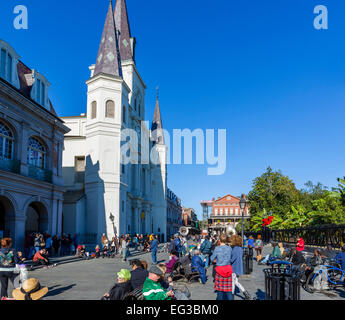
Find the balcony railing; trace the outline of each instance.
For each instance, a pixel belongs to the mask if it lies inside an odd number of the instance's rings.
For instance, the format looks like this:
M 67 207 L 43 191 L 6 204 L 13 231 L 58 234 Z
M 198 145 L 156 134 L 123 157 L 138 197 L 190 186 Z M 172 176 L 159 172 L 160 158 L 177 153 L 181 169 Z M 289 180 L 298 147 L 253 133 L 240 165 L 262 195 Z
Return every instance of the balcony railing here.
M 52 173 L 50 170 L 42 169 L 32 165 L 29 165 L 28 168 L 28 176 L 34 179 L 47 182 L 50 183 L 52 182 Z
M 12 160 L 4 159 L 0 159 L 0 169 L 6 171 L 14 173 L 20 173 L 20 161 L 18 160 Z

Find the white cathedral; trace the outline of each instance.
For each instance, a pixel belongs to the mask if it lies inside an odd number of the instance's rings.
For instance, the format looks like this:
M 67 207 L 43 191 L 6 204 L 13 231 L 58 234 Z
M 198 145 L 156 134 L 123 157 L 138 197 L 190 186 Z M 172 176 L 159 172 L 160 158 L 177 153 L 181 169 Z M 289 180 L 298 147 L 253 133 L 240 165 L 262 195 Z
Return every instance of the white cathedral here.
M 137 69 L 135 61 L 135 39 L 131 35 L 125 0 L 117 0 L 113 11 L 112 0 L 110 2 L 99 49 L 96 64 L 89 67 L 91 76 L 87 83 L 87 112 L 79 116 L 61 117 L 70 131 L 65 135 L 63 157 L 63 175 L 66 192 L 64 197 L 62 233 L 81 234 L 80 242 L 93 243 L 98 242 L 104 232 L 110 238 L 115 234 L 141 234 L 152 233 L 159 234 L 162 240 L 166 240 L 167 226 L 167 175 L 166 164 L 167 150 L 164 140 L 158 97 L 151 131 L 145 126 L 149 136 L 149 150 L 154 149 L 160 160 L 158 165 L 152 163 L 142 164 L 142 148 L 139 137 L 139 149 L 131 148 L 130 152 L 138 157 L 139 163 L 123 164 L 120 149 L 122 145 L 120 132 L 129 128 L 141 134 L 145 113 L 145 84 Z

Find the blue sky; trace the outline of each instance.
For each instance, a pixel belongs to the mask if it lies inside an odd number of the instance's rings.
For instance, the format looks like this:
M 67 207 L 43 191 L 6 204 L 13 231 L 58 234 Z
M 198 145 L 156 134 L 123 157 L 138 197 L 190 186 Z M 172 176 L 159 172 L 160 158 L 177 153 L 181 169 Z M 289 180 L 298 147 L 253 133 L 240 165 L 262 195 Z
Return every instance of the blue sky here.
M 267 0 L 263 1 L 251 0 L 238 1 L 226 0 L 202 1 L 193 0 L 157 1 L 127 0 L 132 33 L 137 39 L 136 59 L 138 68 L 147 85 L 146 104 L 146 119 L 152 121 L 155 103 L 155 87 L 159 85 L 163 126 L 169 130 L 176 128 L 227 129 L 227 172 L 220 176 L 207 176 L 207 165 L 170 165 L 168 171 L 168 186 L 181 198 L 185 206 L 194 208 L 201 214 L 200 200 L 224 195 L 228 193 L 236 195 L 250 190 L 253 179 L 265 171 L 267 166 L 281 170 L 301 188 L 306 181 L 311 180 L 331 187 L 336 185 L 336 178 L 345 175 L 345 129 L 345 2 L 341 0 Z M 11 44 L 21 56 L 24 63 L 44 74 L 51 83 L 50 97 L 59 116 L 78 115 L 86 110 L 86 81 L 89 77 L 88 66 L 95 63 L 108 3 L 107 0 L 84 1 L 80 0 L 55 2 L 31 0 L 2 0 L 0 14 L 0 37 Z M 13 26 L 13 8 L 19 4 L 27 5 L 29 13 L 29 30 L 15 30 Z M 329 30 L 317 30 L 313 28 L 314 8 L 318 4 L 326 5 L 329 12 Z

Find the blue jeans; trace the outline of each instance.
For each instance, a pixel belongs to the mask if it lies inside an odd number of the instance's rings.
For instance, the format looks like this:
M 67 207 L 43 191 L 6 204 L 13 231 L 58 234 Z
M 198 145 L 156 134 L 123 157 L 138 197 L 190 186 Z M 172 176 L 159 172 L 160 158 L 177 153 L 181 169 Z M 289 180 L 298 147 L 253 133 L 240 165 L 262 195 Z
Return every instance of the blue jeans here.
M 35 251 L 35 253 L 36 253 L 41 250 L 41 247 L 34 247 Z
M 151 252 L 152 260 L 153 263 L 156 264 L 157 264 L 157 251 L 155 250 Z
M 234 297 L 232 292 L 228 292 L 216 291 L 217 292 L 217 296 L 216 300 L 234 300 Z

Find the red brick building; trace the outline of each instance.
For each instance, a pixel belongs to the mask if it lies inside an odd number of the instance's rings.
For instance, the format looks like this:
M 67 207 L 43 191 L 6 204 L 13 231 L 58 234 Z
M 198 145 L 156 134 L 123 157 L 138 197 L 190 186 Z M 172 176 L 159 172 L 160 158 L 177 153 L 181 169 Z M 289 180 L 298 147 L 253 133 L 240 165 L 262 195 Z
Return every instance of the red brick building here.
M 242 213 L 240 207 L 240 198 L 229 194 L 220 198 L 216 199 L 212 199 L 212 201 L 200 201 L 204 211 L 206 206 L 211 210 L 210 215 L 208 218 L 208 230 L 213 233 L 214 231 L 218 233 L 226 231 L 227 226 L 232 225 L 234 228 L 241 221 L 242 217 Z M 250 218 L 250 207 L 248 204 L 244 210 L 244 218 L 246 219 Z

